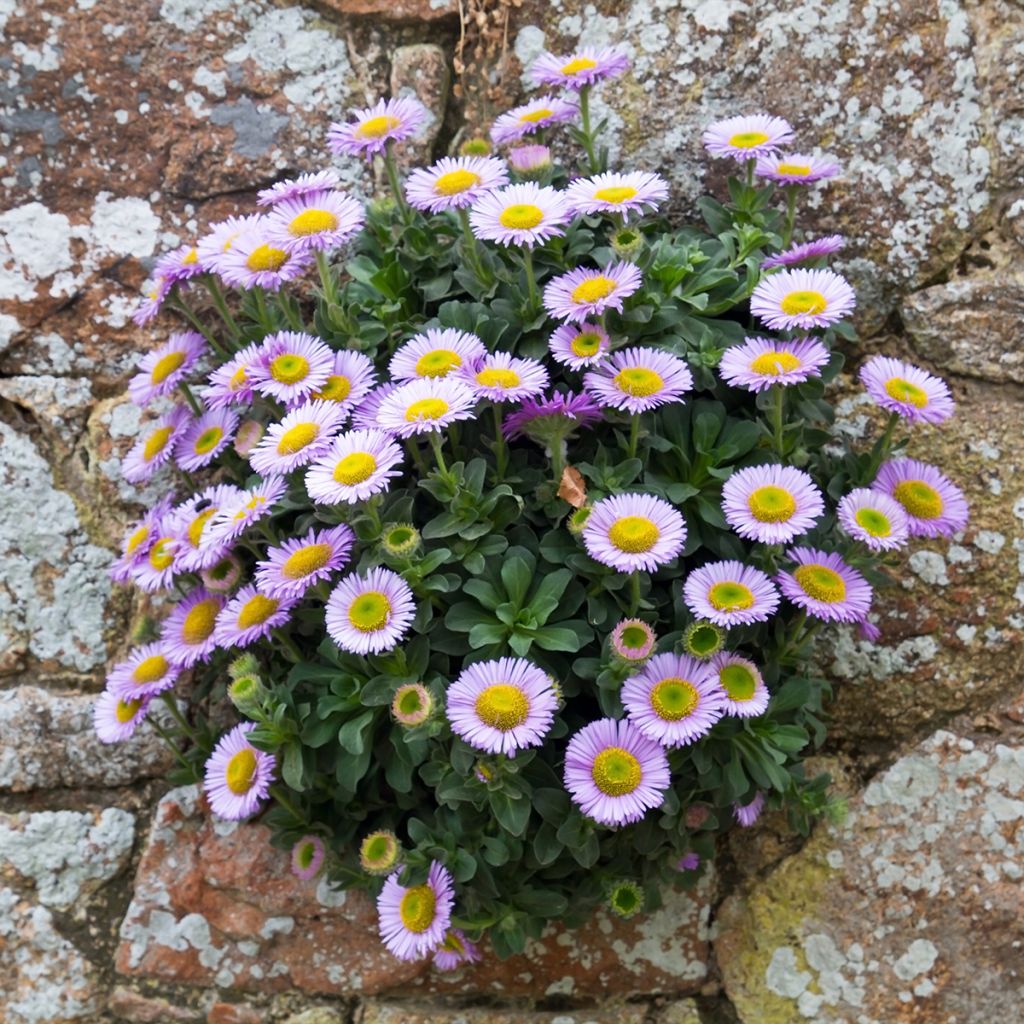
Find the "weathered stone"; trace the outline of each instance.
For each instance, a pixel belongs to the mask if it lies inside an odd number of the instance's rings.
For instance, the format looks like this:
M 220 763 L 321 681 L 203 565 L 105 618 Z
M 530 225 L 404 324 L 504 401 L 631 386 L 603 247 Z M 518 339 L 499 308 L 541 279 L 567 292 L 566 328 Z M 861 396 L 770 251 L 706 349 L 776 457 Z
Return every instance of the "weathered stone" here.
M 263 1024 L 266 1018 L 265 1014 L 260 1010 L 247 1004 L 216 1001 L 210 1008 L 207 1014 L 207 1024 Z
M 323 1007 L 319 1007 L 306 1010 L 288 1017 L 282 1024 L 343 1024 L 343 1019 L 340 1012 Z
M 665 1008 L 657 1018 L 658 1024 L 701 1024 L 701 1018 L 697 1005 L 691 1000 L 684 1000 L 670 1004 Z
M 431 119 L 414 142 L 403 148 L 402 158 L 407 165 L 414 166 L 418 163 L 430 162 L 432 150 L 440 129 L 448 99 L 450 79 L 446 55 L 439 45 L 420 43 L 397 48 L 392 55 L 390 82 L 392 96 L 415 95 L 431 113 Z
M 156 734 L 144 724 L 129 741 L 105 746 L 95 735 L 91 718 L 96 696 L 73 693 L 56 694 L 31 686 L 22 686 L 0 693 L 0 733 L 4 738 L 0 748 L 0 790 L 20 792 L 61 787 L 111 787 L 125 785 L 139 778 L 162 774 L 173 764 L 173 757 Z
M 1021 866 L 1024 849 L 1024 746 L 1020 728 L 1004 718 L 1001 737 L 968 738 L 965 724 L 934 734 L 880 775 L 853 802 L 843 825 L 819 828 L 806 848 L 743 894 L 728 897 L 717 920 L 716 954 L 727 993 L 745 1024 L 863 1024 L 913 1020 L 917 1024 L 1014 1019 L 1024 993 L 1019 951 L 1024 938 Z
M 357 1016 L 356 1024 L 642 1024 L 647 1012 L 643 1006 L 617 1005 L 584 1010 L 552 1013 L 527 1010 L 495 1009 L 455 1009 L 433 1008 L 419 1004 L 385 1003 L 372 1002 L 364 1005 Z
M 114 1016 L 136 1024 L 166 1024 L 170 1022 L 186 1024 L 202 1019 L 198 1014 L 181 1006 L 172 1005 L 165 999 L 145 996 L 131 989 L 120 986 L 113 990 L 108 999 L 107 1008 Z
M 347 16 L 368 16 L 393 21 L 427 22 L 458 15 L 459 7 L 457 0 L 312 0 L 313 5 Z

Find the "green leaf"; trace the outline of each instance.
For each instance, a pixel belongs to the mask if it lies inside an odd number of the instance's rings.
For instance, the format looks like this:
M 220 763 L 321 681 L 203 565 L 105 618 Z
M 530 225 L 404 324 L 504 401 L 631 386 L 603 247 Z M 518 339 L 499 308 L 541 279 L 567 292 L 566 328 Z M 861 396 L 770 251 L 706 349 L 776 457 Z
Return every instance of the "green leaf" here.
M 500 826 L 513 836 L 522 836 L 525 832 L 530 818 L 531 806 L 529 801 L 523 797 L 512 799 L 506 792 L 499 790 L 491 790 L 488 795 L 491 809 Z
M 365 743 L 364 733 L 375 717 L 375 711 L 367 710 L 356 718 L 345 723 L 339 730 L 338 739 L 342 748 L 352 754 L 358 755 L 364 751 Z

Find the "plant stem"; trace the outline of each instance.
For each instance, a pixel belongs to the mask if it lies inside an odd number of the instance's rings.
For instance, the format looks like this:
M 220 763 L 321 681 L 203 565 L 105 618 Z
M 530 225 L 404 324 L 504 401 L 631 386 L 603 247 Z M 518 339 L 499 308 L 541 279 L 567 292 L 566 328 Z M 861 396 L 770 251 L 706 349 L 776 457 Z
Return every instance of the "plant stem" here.
M 389 141 L 386 145 L 384 157 L 385 167 L 390 186 L 396 201 L 397 206 L 403 222 L 407 225 L 411 223 L 411 212 L 405 199 L 402 189 L 397 164 L 394 157 L 393 144 Z
M 796 213 L 797 194 L 799 186 L 793 185 L 786 186 L 786 194 L 787 208 L 783 238 L 782 249 L 788 248 L 792 237 Z
M 286 795 L 285 789 L 282 785 L 277 784 L 270 786 L 270 793 L 274 800 L 295 818 L 305 824 L 308 823 L 308 818 L 296 808 L 290 797 Z
M 426 475 L 428 471 L 421 452 L 416 436 L 414 435 L 406 439 L 406 448 L 410 455 L 418 471 L 422 475 Z
M 752 188 L 754 185 L 754 171 L 757 160 L 749 159 L 745 162 L 745 182 L 747 187 Z
M 160 694 L 161 699 L 185 735 L 194 742 L 196 742 L 196 735 L 195 731 L 185 718 L 178 707 L 173 697 L 169 692 L 166 691 Z
M 187 382 L 181 381 L 178 385 L 179 389 L 184 395 L 186 399 L 196 416 L 202 416 L 203 410 L 193 394 Z
M 172 302 L 168 302 L 168 306 L 175 309 L 182 314 L 197 331 L 202 334 L 213 349 L 224 358 L 230 358 L 230 353 L 221 346 L 212 333 L 203 323 L 187 303 L 179 295 Z
M 295 662 L 299 662 L 303 661 L 301 653 L 289 636 L 281 629 L 273 629 L 274 636 L 290 655 Z
M 560 486 L 564 468 L 563 446 L 565 442 L 563 437 L 559 435 L 553 439 L 550 450 L 554 480 L 556 491 Z
M 261 286 L 256 286 L 251 290 L 254 296 L 257 309 L 257 315 L 260 326 L 269 333 L 273 331 L 273 322 L 270 317 L 266 304 L 265 291 Z
M 192 777 L 194 781 L 199 781 L 199 775 L 196 770 L 195 766 L 188 761 L 169 733 L 153 719 L 149 719 L 149 724 L 173 753 L 177 759 Z
M 879 468 L 888 454 L 891 447 L 893 433 L 900 418 L 897 413 L 890 413 L 887 424 L 882 436 L 876 445 L 869 466 L 866 483 L 869 484 L 874 481 Z
M 637 453 L 640 421 L 640 414 L 635 414 L 631 420 L 628 454 L 629 459 L 635 458 Z
M 240 334 L 239 327 L 228 305 L 225 297 L 215 275 L 207 274 L 202 278 L 216 308 L 224 321 L 234 341 L 238 341 Z
M 444 477 L 450 479 L 450 474 L 445 460 L 443 454 L 439 431 L 433 430 L 428 432 L 428 436 L 439 470 Z
M 579 95 L 583 139 L 588 161 L 588 173 L 595 174 L 599 170 L 594 148 L 594 141 L 591 131 L 589 101 L 591 86 L 587 84 L 581 88 Z
M 783 455 L 783 428 L 785 393 L 783 385 L 775 385 L 772 389 L 773 394 L 772 409 L 772 426 L 773 444 L 779 455 Z
M 640 600 L 640 582 L 639 571 L 634 571 L 630 576 L 630 615 L 635 616 L 639 610 Z
M 337 305 L 335 282 L 327 255 L 323 250 L 318 250 L 315 255 L 316 265 L 325 297 L 330 305 Z
M 499 482 L 503 479 L 507 468 L 508 453 L 502 429 L 502 411 L 500 403 L 495 402 L 492 406 L 495 430 L 495 454 L 497 469 L 497 478 Z
M 482 284 L 486 286 L 493 284 L 493 277 L 484 267 L 476 237 L 472 232 L 468 210 L 460 207 L 457 212 L 462 227 L 465 253 Z
M 534 273 L 531 247 L 525 246 L 521 248 L 523 266 L 526 276 L 528 291 L 529 314 L 532 318 L 539 311 L 540 303 Z

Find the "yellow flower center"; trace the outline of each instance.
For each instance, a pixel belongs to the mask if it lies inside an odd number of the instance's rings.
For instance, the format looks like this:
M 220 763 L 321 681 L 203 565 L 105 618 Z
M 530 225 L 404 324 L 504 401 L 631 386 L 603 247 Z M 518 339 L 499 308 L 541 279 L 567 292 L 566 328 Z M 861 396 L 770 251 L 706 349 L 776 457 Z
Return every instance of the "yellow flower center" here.
M 465 945 L 458 935 L 451 931 L 449 931 L 444 940 L 442 947 L 445 951 L 454 953 L 460 956 L 465 955 Z
M 581 72 L 591 70 L 597 67 L 597 63 L 594 59 L 582 56 L 575 57 L 560 68 L 561 73 L 566 76 L 571 76 Z
M 718 611 L 731 611 L 744 610 L 750 608 L 754 605 L 754 596 L 750 588 L 736 581 L 724 581 L 714 584 L 710 589 L 708 595 L 708 602 Z
M 254 249 L 246 260 L 246 268 L 253 272 L 270 271 L 277 271 L 287 262 L 288 256 L 285 251 L 263 243 Z
M 368 139 L 378 139 L 402 125 L 400 119 L 392 115 L 380 115 L 368 119 L 360 124 L 355 130 L 354 134 L 358 137 Z
M 223 428 L 219 426 L 211 426 L 198 437 L 195 442 L 193 448 L 195 454 L 202 455 L 206 454 L 212 451 L 224 436 Z
M 314 441 L 319 436 L 320 428 L 316 423 L 307 422 L 297 424 L 282 434 L 277 445 L 277 454 L 282 455 L 292 455 L 297 453 Z
M 301 579 L 323 568 L 329 561 L 333 553 L 333 547 L 327 543 L 316 543 L 300 548 L 290 555 L 282 565 L 281 570 L 282 575 L 288 579 L 293 580 Z
M 348 619 L 353 627 L 364 633 L 372 633 L 382 628 L 387 623 L 393 607 L 385 594 L 377 591 L 367 591 L 357 596 L 351 604 L 348 610 Z
M 530 708 L 529 700 L 520 688 L 512 685 L 499 683 L 489 686 L 480 693 L 475 702 L 475 709 L 478 716 L 485 724 L 495 729 L 505 732 L 522 725 L 527 719 Z
M 228 383 L 228 391 L 235 392 L 245 387 L 247 380 L 247 374 L 245 366 L 241 366 L 233 374 Z
M 166 354 L 156 362 L 151 372 L 151 383 L 155 385 L 163 382 L 185 362 L 185 353 L 178 351 L 173 351 Z
M 637 189 L 630 186 L 613 186 L 599 189 L 594 194 L 595 199 L 612 204 L 619 204 L 636 196 L 638 191 Z
M 783 175 L 796 176 L 806 176 L 810 175 L 812 168 L 808 165 L 795 164 L 783 162 L 777 165 L 776 172 Z
M 770 140 L 769 136 L 763 132 L 753 131 L 737 133 L 729 137 L 729 145 L 735 148 L 744 149 L 751 149 L 761 145 Z
M 376 471 L 377 461 L 371 453 L 365 452 L 353 452 L 346 456 L 337 463 L 333 472 L 333 478 L 337 483 L 348 486 L 354 486 L 367 480 Z
M 233 794 L 241 796 L 245 794 L 252 788 L 257 768 L 257 760 L 255 752 L 249 748 L 244 748 L 231 756 L 225 768 L 225 779 L 227 787 Z
M 150 533 L 149 527 L 144 525 L 138 528 L 131 536 L 128 541 L 126 547 L 126 553 L 130 555 L 134 553 L 147 539 Z
M 789 316 L 806 314 L 817 315 L 823 313 L 827 308 L 827 300 L 820 292 L 808 290 L 790 292 L 783 297 L 780 305 L 783 312 Z
M 522 123 L 537 123 L 553 115 L 553 111 L 549 108 L 540 108 L 519 115 L 519 121 Z
M 540 224 L 544 217 L 543 209 L 533 204 L 515 204 L 503 210 L 499 217 L 500 224 L 505 227 L 511 229 L 531 229 Z
M 166 658 L 162 655 L 157 654 L 148 657 L 140 662 L 135 668 L 132 674 L 132 681 L 139 685 L 143 685 L 156 682 L 164 677 L 168 670 L 169 664 Z
M 266 504 L 266 499 L 262 496 L 255 496 L 241 509 L 233 515 L 235 520 L 241 520 L 245 518 L 247 513 L 256 511 Z
M 319 209 L 307 209 L 293 218 L 289 223 L 288 228 L 290 234 L 299 237 L 314 235 L 323 232 L 336 230 L 339 224 L 338 217 L 331 211 Z
M 342 375 L 331 375 L 320 390 L 313 394 L 313 398 L 323 400 L 335 402 L 343 402 L 350 395 L 352 386 L 350 378 Z
M 602 341 L 601 336 L 594 332 L 581 332 L 575 336 L 570 344 L 570 348 L 573 354 L 580 358 L 587 358 L 596 355 L 600 350 Z
M 655 523 L 647 517 L 639 516 L 626 516 L 618 519 L 613 523 L 608 532 L 608 538 L 619 550 L 631 553 L 640 553 L 650 551 L 659 539 L 660 533 Z
M 159 571 L 163 571 L 172 565 L 174 559 L 173 546 L 175 538 L 171 537 L 163 537 L 158 540 L 149 553 L 148 559 L 152 567 Z
M 777 376 L 800 368 L 801 362 L 797 357 L 787 351 L 773 351 L 764 353 L 753 360 L 750 365 L 750 369 L 754 372 L 761 375 Z
M 308 375 L 310 368 L 309 362 L 302 355 L 287 353 L 273 359 L 270 366 L 272 378 L 281 383 L 290 385 L 300 382 Z
M 216 507 L 210 506 L 198 514 L 189 525 L 187 529 L 187 535 L 190 545 L 194 548 L 198 548 L 205 526 L 217 511 Z
M 636 757 L 626 750 L 618 747 L 607 747 L 595 757 L 591 771 L 593 780 L 602 793 L 611 796 L 620 796 L 633 792 L 642 782 L 642 771 L 640 763 Z
M 439 176 L 434 183 L 434 190 L 437 195 L 450 196 L 462 193 L 477 185 L 481 182 L 481 177 L 477 174 L 464 169 L 459 169 Z
M 655 371 L 640 367 L 628 367 L 621 370 L 615 377 L 615 383 L 621 391 L 633 397 L 648 397 L 661 391 L 664 386 L 663 378 Z
M 754 518 L 761 522 L 772 523 L 784 522 L 791 518 L 796 511 L 796 503 L 791 493 L 781 487 L 770 485 L 766 485 L 755 490 L 749 495 L 748 502 L 749 509 Z
M 441 398 L 426 398 L 414 402 L 408 406 L 405 416 L 406 422 L 413 422 L 439 419 L 449 411 L 449 404 Z
M 675 677 L 671 677 L 658 682 L 652 689 L 650 696 L 651 707 L 661 719 L 672 722 L 681 720 L 693 713 L 699 702 L 699 693 L 690 681 Z
M 571 301 L 578 303 L 594 303 L 612 294 L 617 286 L 615 280 L 602 275 L 583 280 L 571 293 Z
M 150 434 L 145 443 L 143 450 L 143 457 L 146 462 L 152 461 L 155 457 L 161 453 L 166 446 L 170 438 L 172 431 L 171 426 L 163 426 L 156 429 Z
M 115 708 L 115 716 L 120 723 L 124 724 L 133 720 L 138 712 L 141 705 L 141 700 L 130 700 L 118 699 Z
M 207 640 L 213 632 L 217 615 L 219 611 L 219 603 L 214 599 L 208 598 L 197 603 L 186 615 L 182 626 L 181 637 L 187 645 L 197 645 Z
M 476 380 L 481 386 L 505 389 L 516 387 L 522 382 L 519 374 L 509 369 L 493 368 L 488 368 L 477 373 Z
M 197 249 L 193 246 L 181 261 L 183 266 L 191 266 L 198 263 L 198 254 Z
M 462 359 L 458 353 L 447 349 L 434 349 L 421 356 L 417 362 L 415 368 L 417 375 L 421 377 L 442 378 L 454 369 L 461 367 Z
M 436 895 L 430 885 L 426 884 L 407 889 L 404 893 L 400 902 L 399 911 L 402 922 L 406 929 L 417 934 L 426 931 L 434 921 L 436 910 Z
M 747 701 L 753 698 L 756 691 L 756 680 L 749 668 L 738 664 L 730 664 L 721 669 L 719 673 L 719 679 L 729 698 L 734 701 Z
M 894 486 L 893 495 L 910 515 L 916 518 L 929 520 L 938 518 L 942 515 L 944 508 L 944 503 L 940 494 L 932 487 L 921 480 L 905 480 Z
M 885 382 L 885 390 L 894 400 L 912 405 L 918 408 L 924 408 L 928 403 L 928 394 L 921 388 L 902 377 L 893 377 Z
M 236 624 L 239 629 L 247 629 L 254 626 L 261 625 L 276 612 L 280 604 L 279 600 L 267 597 L 260 594 L 256 594 L 243 605 L 238 614 Z
M 870 507 L 860 507 L 853 517 L 860 527 L 871 536 L 881 538 L 890 536 L 892 532 L 892 526 L 888 517 L 880 510 Z
M 827 603 L 837 603 L 843 601 L 846 596 L 846 584 L 841 575 L 835 571 L 821 564 L 812 563 L 799 566 L 793 572 L 794 577 L 807 595 L 816 600 Z

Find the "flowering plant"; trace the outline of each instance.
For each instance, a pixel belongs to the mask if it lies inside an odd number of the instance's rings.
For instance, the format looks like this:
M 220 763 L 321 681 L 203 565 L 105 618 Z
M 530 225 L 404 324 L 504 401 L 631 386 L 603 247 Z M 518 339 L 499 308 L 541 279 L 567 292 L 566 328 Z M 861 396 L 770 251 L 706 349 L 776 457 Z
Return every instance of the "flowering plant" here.
M 483 934 L 499 957 L 518 951 L 552 919 L 579 926 L 602 901 L 624 917 L 656 906 L 664 885 L 694 885 L 721 829 L 754 822 L 766 802 L 786 807 L 797 829 L 829 807 L 824 778 L 805 778 L 802 756 L 823 740 L 827 682 L 808 669 L 814 634 L 825 623 L 852 622 L 872 636 L 871 596 L 910 537 L 951 534 L 967 522 L 962 495 L 937 469 L 901 455 L 900 423 L 941 422 L 954 408 L 945 384 L 920 369 L 880 356 L 866 362 L 860 379 L 889 420 L 867 452 L 834 435 L 827 388 L 841 370 L 855 293 L 843 277 L 822 265 L 842 238 L 793 239 L 799 195 L 839 171 L 828 158 L 785 153 L 794 133 L 784 119 L 761 114 L 712 124 L 703 137 L 708 153 L 734 162 L 728 201 L 700 200 L 704 224 L 672 228 L 658 213 L 669 187 L 656 173 L 609 171 L 589 114 L 590 91 L 628 66 L 616 50 L 541 59 L 534 77 L 553 92 L 499 117 L 491 138 L 514 147 L 500 160 L 482 139 L 401 181 L 394 148 L 417 131 L 427 114 L 414 99 L 384 100 L 330 129 L 333 152 L 382 158 L 394 195 L 363 207 L 327 169 L 261 191 L 263 213 L 229 219 L 162 260 L 139 323 L 171 311 L 188 324 L 141 360 L 129 394 L 157 414 L 123 462 L 129 481 L 166 480 L 165 495 L 129 532 L 112 573 L 162 601 L 162 622 L 146 621 L 96 707 L 96 730 L 108 743 L 131 735 L 158 697 L 169 713 L 149 720 L 175 748 L 185 778 L 202 778 L 213 814 L 233 820 L 261 813 L 300 875 L 368 889 L 377 896 L 382 940 L 397 957 L 431 957 L 445 970 L 476 958 Z M 555 164 L 543 137 L 566 131 L 582 153 L 576 166 Z M 216 738 L 216 728 L 233 706 L 242 720 Z

